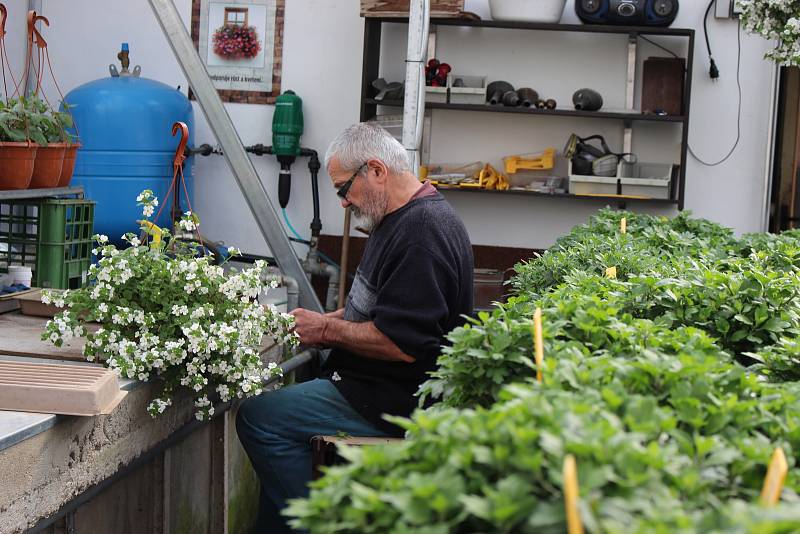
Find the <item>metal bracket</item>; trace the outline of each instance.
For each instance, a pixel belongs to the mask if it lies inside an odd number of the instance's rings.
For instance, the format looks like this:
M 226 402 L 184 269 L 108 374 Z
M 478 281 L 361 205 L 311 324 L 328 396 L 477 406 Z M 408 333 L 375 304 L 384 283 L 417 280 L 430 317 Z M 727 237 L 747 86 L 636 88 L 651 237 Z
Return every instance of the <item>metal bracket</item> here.
M 299 303 L 301 307 L 319 312 L 323 309 L 295 253 L 266 191 L 255 170 L 207 72 L 172 0 L 149 0 L 155 15 L 182 69 L 213 132 L 223 149 L 223 154 L 242 193 L 278 265 L 283 272 L 297 280 L 299 287 Z
M 628 37 L 628 52 L 626 76 L 626 92 L 625 109 L 629 111 L 634 109 L 635 80 L 636 72 L 637 48 L 637 34 L 631 33 Z M 630 122 L 626 122 L 623 135 L 623 153 L 629 153 L 632 151 L 632 130 Z

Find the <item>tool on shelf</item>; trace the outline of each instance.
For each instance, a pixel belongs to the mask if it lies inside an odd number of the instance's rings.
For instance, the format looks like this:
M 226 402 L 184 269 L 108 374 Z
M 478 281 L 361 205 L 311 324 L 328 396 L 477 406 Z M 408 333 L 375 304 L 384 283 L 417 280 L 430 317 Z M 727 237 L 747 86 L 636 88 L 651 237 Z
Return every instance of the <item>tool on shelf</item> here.
M 554 167 L 556 153 L 555 148 L 549 147 L 539 154 L 510 155 L 504 158 L 504 171 L 509 174 L 514 174 L 522 170 L 548 170 Z

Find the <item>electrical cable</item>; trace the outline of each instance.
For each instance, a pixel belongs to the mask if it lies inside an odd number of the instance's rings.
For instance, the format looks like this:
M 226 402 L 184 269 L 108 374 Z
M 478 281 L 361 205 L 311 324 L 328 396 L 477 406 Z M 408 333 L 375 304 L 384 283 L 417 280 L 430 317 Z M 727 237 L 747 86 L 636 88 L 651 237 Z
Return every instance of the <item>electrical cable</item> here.
M 715 4 L 716 0 L 710 0 L 709 4 L 705 12 L 703 20 L 703 24 L 704 34 L 706 44 L 710 63 L 709 74 L 710 77 L 715 80 L 719 78 L 719 71 L 716 64 L 711 51 L 710 42 L 708 34 L 707 23 L 708 17 L 711 9 Z
M 292 233 L 297 239 L 302 241 L 302 237 L 299 234 L 294 228 L 290 222 L 285 208 L 282 208 L 282 213 L 287 226 Z
M 680 59 L 682 59 L 676 53 L 657 43 L 647 38 L 642 35 L 638 35 L 639 38 L 655 46 L 668 53 L 674 57 Z
M 695 153 L 690 144 L 687 143 L 689 153 L 701 164 L 711 167 L 716 166 L 726 161 L 733 153 L 737 147 L 740 141 L 741 135 L 742 96 L 742 90 L 740 78 L 741 54 L 741 21 L 739 20 L 737 24 L 737 57 L 736 80 L 738 91 L 737 131 L 736 138 L 731 148 L 723 158 L 716 162 L 710 163 L 702 159 Z

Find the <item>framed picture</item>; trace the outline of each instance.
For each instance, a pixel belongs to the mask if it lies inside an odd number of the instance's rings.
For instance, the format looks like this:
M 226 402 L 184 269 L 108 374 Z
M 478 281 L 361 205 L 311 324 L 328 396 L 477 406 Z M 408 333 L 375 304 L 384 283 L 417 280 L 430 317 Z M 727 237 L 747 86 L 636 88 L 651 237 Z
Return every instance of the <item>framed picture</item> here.
M 191 35 L 200 56 L 222 100 L 226 102 L 261 104 L 272 104 L 280 93 L 283 25 L 285 0 L 192 0 Z M 195 98 L 190 88 L 188 98 Z

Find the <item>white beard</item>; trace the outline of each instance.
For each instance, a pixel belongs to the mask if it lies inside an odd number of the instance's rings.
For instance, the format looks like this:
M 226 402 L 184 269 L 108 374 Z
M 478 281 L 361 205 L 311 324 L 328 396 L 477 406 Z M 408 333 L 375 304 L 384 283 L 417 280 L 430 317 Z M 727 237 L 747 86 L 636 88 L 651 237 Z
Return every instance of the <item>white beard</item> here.
M 351 206 L 352 215 L 356 218 L 356 227 L 360 227 L 369 233 L 377 227 L 384 218 L 388 202 L 388 198 L 382 198 L 379 196 L 366 195 L 363 209 L 355 206 Z

